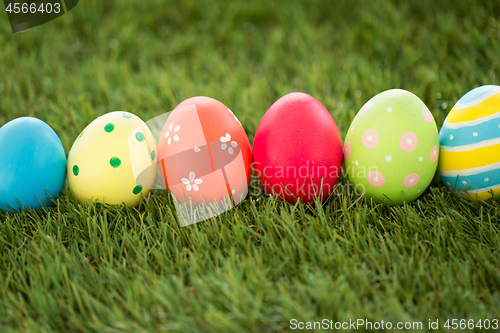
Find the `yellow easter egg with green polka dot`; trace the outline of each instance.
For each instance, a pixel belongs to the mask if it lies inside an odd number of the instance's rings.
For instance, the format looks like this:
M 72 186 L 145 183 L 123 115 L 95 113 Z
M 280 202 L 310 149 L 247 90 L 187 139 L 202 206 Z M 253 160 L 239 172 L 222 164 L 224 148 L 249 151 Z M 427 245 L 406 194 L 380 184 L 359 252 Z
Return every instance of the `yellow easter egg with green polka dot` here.
M 351 124 L 344 143 L 344 172 L 360 193 L 389 205 L 394 205 L 412 201 L 420 196 L 432 180 L 436 171 L 439 155 L 439 143 L 436 123 L 431 113 L 425 104 L 413 93 L 400 89 L 392 89 L 381 93 L 369 100 L 360 110 Z
M 96 119 L 83 130 L 74 143 L 69 153 L 67 168 L 68 180 L 70 190 L 78 200 L 87 203 L 93 202 L 112 205 L 124 204 L 131 207 L 138 206 L 142 196 L 146 196 L 153 186 L 156 177 L 157 165 L 156 143 L 150 130 L 140 118 L 130 113 L 121 111 L 114 111 L 106 114 Z

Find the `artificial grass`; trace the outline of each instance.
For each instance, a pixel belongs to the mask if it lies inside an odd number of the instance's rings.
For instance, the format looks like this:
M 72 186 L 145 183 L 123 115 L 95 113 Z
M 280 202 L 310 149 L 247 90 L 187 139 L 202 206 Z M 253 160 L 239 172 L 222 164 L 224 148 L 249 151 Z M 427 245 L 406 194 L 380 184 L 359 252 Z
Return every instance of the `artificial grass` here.
M 417 321 L 440 320 L 440 332 L 446 319 L 500 319 L 500 221 L 500 199 L 481 204 L 472 203 L 443 188 L 437 178 L 416 202 L 389 208 L 355 197 L 348 187 L 341 187 L 321 206 L 292 205 L 262 196 L 257 191 L 238 207 L 212 220 L 182 228 L 178 224 L 170 197 L 159 191 L 137 208 L 81 206 L 66 190 L 52 208 L 15 214 L 0 212 L 0 331 L 90 331 L 99 332 L 140 331 L 225 332 L 290 330 L 290 320 L 307 321 L 330 320 Z M 251 141 L 262 116 L 274 100 L 291 91 L 307 92 L 319 100 L 332 114 L 343 136 L 359 108 L 370 98 L 385 89 L 400 88 L 412 91 L 426 103 L 440 126 L 454 103 L 466 92 L 482 84 L 497 84 L 500 67 L 500 7 L 493 1 L 340 1 L 246 2 L 194 1 L 170 2 L 152 1 L 83 1 L 64 17 L 22 33 L 12 34 L 5 14 L 0 14 L 0 125 L 19 116 L 34 116 L 47 122 L 57 132 L 67 152 L 81 130 L 101 114 L 117 110 L 131 111 L 146 120 L 170 110 L 187 97 L 205 95 L 218 99 L 237 114 Z

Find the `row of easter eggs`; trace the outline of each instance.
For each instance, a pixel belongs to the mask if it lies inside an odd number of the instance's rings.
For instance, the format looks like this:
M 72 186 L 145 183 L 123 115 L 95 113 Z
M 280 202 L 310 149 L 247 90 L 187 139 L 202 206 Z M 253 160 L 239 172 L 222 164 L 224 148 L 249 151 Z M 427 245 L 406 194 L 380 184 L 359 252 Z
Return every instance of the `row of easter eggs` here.
M 148 127 L 139 117 L 127 112 L 112 112 L 99 117 L 84 129 L 71 148 L 67 161 L 61 142 L 53 130 L 41 120 L 28 117 L 15 119 L 0 128 L 0 209 L 39 208 L 60 194 L 67 175 L 70 190 L 79 201 L 134 206 L 153 188 L 158 168 L 166 186 L 178 200 L 197 203 L 231 201 L 237 204 L 246 196 L 250 179 L 252 159 L 255 172 L 262 183 L 265 192 L 292 202 L 308 202 L 330 195 L 343 171 L 360 193 L 389 205 L 412 201 L 420 196 L 432 180 L 439 162 L 440 175 L 445 185 L 465 192 L 471 200 L 486 199 L 500 192 L 500 86 L 489 85 L 474 89 L 460 99 L 446 118 L 439 137 L 436 124 L 430 111 L 418 97 L 408 91 L 397 89 L 385 91 L 370 99 L 359 111 L 349 128 L 343 145 L 335 121 L 321 103 L 307 94 L 292 93 L 282 97 L 271 106 L 262 119 L 256 132 L 252 154 L 250 144 L 243 128 L 233 112 L 220 102 L 208 97 L 192 97 L 177 106 L 164 123 L 158 143 Z

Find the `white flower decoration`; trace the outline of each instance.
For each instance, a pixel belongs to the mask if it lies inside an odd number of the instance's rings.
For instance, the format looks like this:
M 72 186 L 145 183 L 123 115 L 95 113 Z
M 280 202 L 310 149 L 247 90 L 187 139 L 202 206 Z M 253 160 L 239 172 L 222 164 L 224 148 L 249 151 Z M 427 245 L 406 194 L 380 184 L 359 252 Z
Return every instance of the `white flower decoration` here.
M 201 179 L 194 179 L 196 178 L 194 170 L 189 173 L 189 179 L 183 178 L 180 180 L 186 185 L 186 189 L 187 191 L 191 191 L 191 189 L 194 189 L 196 191 L 200 190 L 199 189 L 198 184 L 200 184 L 204 181 Z
M 223 144 L 221 145 L 221 149 L 224 150 L 228 147 L 228 145 L 229 141 L 231 146 L 228 149 L 229 154 L 232 155 L 233 155 L 234 151 L 233 148 L 235 148 L 238 146 L 237 142 L 234 141 L 230 142 L 231 138 L 231 135 L 227 133 L 226 132 L 225 136 L 221 137 L 220 140 Z
M 228 108 L 228 111 L 233 115 L 235 120 L 241 125 L 241 123 L 233 112 Z
M 174 132 L 174 133 L 179 131 L 181 127 L 178 125 L 174 127 L 173 126 L 172 122 L 169 126 L 168 130 L 165 134 L 165 137 L 168 138 L 168 145 L 170 146 L 172 142 L 172 137 L 170 137 L 170 131 L 172 131 L 172 127 Z M 179 141 L 179 136 L 176 134 L 174 134 L 173 137 L 174 141 Z

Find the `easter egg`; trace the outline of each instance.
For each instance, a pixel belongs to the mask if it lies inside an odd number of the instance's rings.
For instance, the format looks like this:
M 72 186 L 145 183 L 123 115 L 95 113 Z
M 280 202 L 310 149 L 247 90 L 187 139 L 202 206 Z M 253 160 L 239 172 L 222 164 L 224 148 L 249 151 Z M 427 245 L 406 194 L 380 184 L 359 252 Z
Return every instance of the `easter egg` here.
M 257 129 L 254 141 L 253 150 L 254 168 L 262 183 L 265 192 L 293 203 L 299 200 L 306 203 L 313 202 L 316 198 L 325 199 L 333 190 L 340 176 L 343 157 L 341 137 L 335 122 L 325 107 L 313 97 L 305 93 L 295 92 L 286 95 L 277 100 L 266 112 Z
M 146 124 L 139 117 L 127 112 L 118 111 L 108 113 L 96 119 L 84 129 L 74 143 L 69 153 L 67 169 L 69 186 L 76 199 L 87 203 L 93 202 L 111 205 L 124 204 L 131 207 L 137 206 L 143 196 L 148 194 L 155 180 L 157 167 L 157 157 L 156 144 L 153 136 Z
M 169 115 L 161 133 L 158 146 L 160 169 L 166 186 L 180 203 L 192 203 L 196 205 L 215 204 L 219 207 L 215 215 L 228 209 L 239 203 L 246 197 L 251 173 L 251 150 L 248 138 L 240 122 L 231 110 L 221 102 L 209 97 L 198 96 L 182 101 Z
M 20 209 L 19 205 L 25 209 L 31 208 L 35 209 L 40 208 L 44 205 L 51 206 L 50 197 L 56 199 L 63 188 L 66 177 L 66 156 L 61 141 L 51 127 L 41 120 L 30 117 L 21 117 L 8 122 L 0 128 L 0 209 L 6 211 L 10 208 L 16 211 Z
M 439 173 L 444 184 L 466 195 L 473 201 L 479 198 L 483 200 L 490 199 L 494 195 L 500 194 L 500 86 L 492 85 L 486 85 L 474 89 L 463 96 L 452 109 L 445 120 L 439 136 L 440 142 L 440 152 Z
M 428 186 L 432 180 L 437 167 L 439 154 L 439 146 L 437 128 L 434 118 L 423 102 L 414 94 L 405 90 L 393 89 L 381 93 L 369 100 L 360 110 L 355 117 L 347 133 L 344 145 L 344 172 L 359 192 L 388 205 L 394 205 L 412 201 L 418 198 Z

